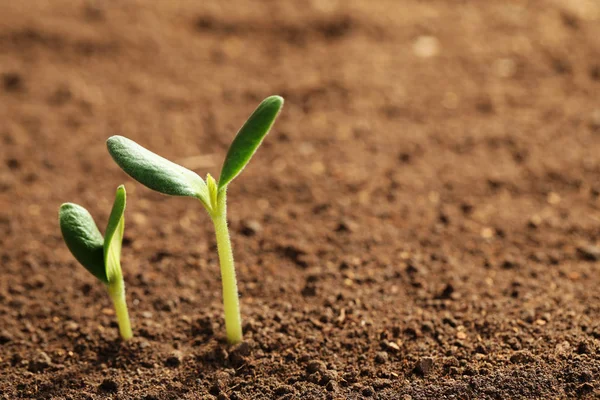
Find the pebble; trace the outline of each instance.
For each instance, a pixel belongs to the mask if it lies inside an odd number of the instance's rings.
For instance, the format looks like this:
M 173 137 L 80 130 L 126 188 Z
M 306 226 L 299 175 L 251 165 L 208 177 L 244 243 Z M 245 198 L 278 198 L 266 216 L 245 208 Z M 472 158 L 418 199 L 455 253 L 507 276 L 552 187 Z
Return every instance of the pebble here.
M 440 50 L 440 45 L 439 41 L 436 37 L 424 35 L 425 36 L 420 36 L 414 41 L 413 46 L 413 50 L 414 54 L 421 58 L 430 58 L 435 56 L 439 54 Z
M 254 220 L 246 220 L 242 222 L 241 227 L 240 233 L 245 236 L 250 237 L 255 235 L 261 231 L 262 231 L 262 226 L 258 221 Z
M 312 360 L 307 364 L 306 371 L 310 374 L 317 372 L 322 372 L 320 373 L 327 371 L 327 368 L 325 363 L 319 360 Z
M 152 319 L 153 317 L 153 313 L 149 311 L 145 311 L 141 313 L 142 317 L 146 319 Z
M 379 364 L 383 364 L 387 362 L 389 358 L 389 356 L 387 352 L 377 352 L 376 356 L 375 357 L 375 362 Z
M 586 246 L 581 246 L 577 248 L 577 251 L 580 257 L 581 258 L 588 261 L 599 261 L 600 259 L 600 248 L 599 246 L 591 245 L 584 245 Z
M 551 205 L 556 205 L 560 203 L 561 201 L 561 197 L 558 193 L 554 192 L 550 192 L 547 196 L 547 202 Z
M 425 376 L 429 374 L 433 368 L 434 362 L 433 358 L 431 357 L 423 357 L 416 363 L 414 371 L 418 374 L 422 376 Z
M 68 321 L 65 325 L 65 329 L 68 331 L 77 331 L 79 328 L 79 324 L 73 321 Z

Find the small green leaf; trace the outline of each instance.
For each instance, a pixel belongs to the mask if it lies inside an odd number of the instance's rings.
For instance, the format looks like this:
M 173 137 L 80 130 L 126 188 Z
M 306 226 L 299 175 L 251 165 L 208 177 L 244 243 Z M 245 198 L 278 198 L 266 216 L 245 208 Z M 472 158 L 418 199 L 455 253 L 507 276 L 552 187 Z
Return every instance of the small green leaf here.
M 170 161 L 148 150 L 131 140 L 121 136 L 111 136 L 107 142 L 108 151 L 114 160 L 128 175 L 149 188 L 167 195 L 196 197 L 206 204 L 209 200 L 205 182 L 196 173 Z
M 122 242 L 124 231 L 124 213 L 126 205 L 126 192 L 124 186 L 120 185 L 117 190 L 112 210 L 109 219 L 105 234 L 104 245 L 104 255 L 106 274 L 109 282 L 117 281 L 122 279 L 122 275 L 120 261 Z
M 216 211 L 217 207 L 217 203 L 218 193 L 217 184 L 215 180 L 211 175 L 210 172 L 207 176 L 206 180 L 209 196 L 209 198 L 211 202 L 211 211 Z
M 247 164 L 269 131 L 280 111 L 283 105 L 284 101 L 280 96 L 270 96 L 262 102 L 245 123 L 237 134 L 230 147 L 226 156 L 221 172 L 218 184 L 219 191 L 228 185 L 243 169 Z
M 89 212 L 84 208 L 78 205 L 71 203 L 65 203 L 60 207 L 59 214 L 59 222 L 61 229 L 62 235 L 67 246 L 76 259 L 80 263 L 97 278 L 103 282 L 108 284 L 108 278 L 105 270 L 103 248 L 104 240 L 93 219 Z

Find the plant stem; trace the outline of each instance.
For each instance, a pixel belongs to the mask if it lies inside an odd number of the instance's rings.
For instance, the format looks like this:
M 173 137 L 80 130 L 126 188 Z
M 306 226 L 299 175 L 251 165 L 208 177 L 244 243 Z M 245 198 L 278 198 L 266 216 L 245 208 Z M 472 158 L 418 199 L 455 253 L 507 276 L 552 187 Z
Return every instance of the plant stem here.
M 224 189 L 218 194 L 217 209 L 211 215 L 215 229 L 221 273 L 223 293 L 224 308 L 227 339 L 230 344 L 235 344 L 242 341 L 242 331 L 240 310 L 235 268 L 232 250 L 227 223 L 226 206 L 226 189 Z
M 114 282 L 107 285 L 108 292 L 114 305 L 115 310 L 120 333 L 123 340 L 129 340 L 133 336 L 129 318 L 125 295 L 125 287 L 124 282 L 121 277 Z

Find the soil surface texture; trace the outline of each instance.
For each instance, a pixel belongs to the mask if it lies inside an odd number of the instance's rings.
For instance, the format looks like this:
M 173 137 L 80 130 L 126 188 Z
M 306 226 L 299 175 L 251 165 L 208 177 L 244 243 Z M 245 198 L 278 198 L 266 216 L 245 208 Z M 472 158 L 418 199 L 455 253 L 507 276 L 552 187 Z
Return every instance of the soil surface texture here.
M 328 0 L 204 2 L 200 1 L 4 0 L 0 10 L 0 399 L 555 399 L 600 397 L 600 4 L 597 0 L 469 1 Z M 286 97 L 283 113 L 248 167 L 229 189 L 229 216 L 238 273 L 245 342 L 232 348 L 225 343 L 220 276 L 212 223 L 198 201 L 159 195 L 128 178 L 109 157 L 104 141 L 118 133 L 201 174 L 217 176 L 229 142 L 259 101 L 273 93 Z M 122 262 L 135 338 L 120 342 L 113 309 L 103 286 L 75 261 L 62 241 L 56 217 L 61 202 L 74 202 L 87 207 L 103 231 L 117 185 L 124 183 L 129 191 Z

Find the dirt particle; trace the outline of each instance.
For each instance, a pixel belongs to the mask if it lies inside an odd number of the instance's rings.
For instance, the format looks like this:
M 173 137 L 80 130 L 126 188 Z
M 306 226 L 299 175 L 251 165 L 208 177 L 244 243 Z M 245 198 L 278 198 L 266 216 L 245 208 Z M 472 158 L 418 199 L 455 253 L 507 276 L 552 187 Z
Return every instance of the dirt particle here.
M 370 386 L 367 386 L 362 389 L 361 394 L 366 397 L 370 397 L 374 395 L 375 393 L 374 388 Z
M 458 322 L 454 318 L 450 316 L 447 316 L 442 319 L 442 323 L 446 324 L 454 328 L 458 326 Z
M 318 372 L 322 373 L 328 370 L 325 363 L 319 360 L 313 360 L 308 363 L 306 367 L 306 371 L 308 374 L 312 374 L 316 372 Z
M 23 79 L 19 73 L 13 72 L 9 72 L 2 75 L 3 86 L 6 92 L 18 92 L 24 90 L 24 84 Z
M 387 349 L 393 352 L 397 352 L 400 351 L 400 347 L 396 342 L 390 341 L 385 341 L 383 344 Z
M 342 233 L 354 232 L 358 230 L 358 226 L 355 222 L 348 219 L 342 219 L 338 224 L 335 229 L 335 232 Z
M 465 202 L 460 205 L 461 213 L 462 211 L 463 215 L 468 216 L 472 214 L 474 210 L 474 205 L 470 203 Z
M 428 375 L 432 370 L 434 365 L 434 361 L 432 357 L 423 357 L 417 362 L 415 366 L 414 371 L 417 375 L 424 376 Z
M 571 74 L 572 72 L 572 67 L 570 63 L 567 59 L 559 57 L 554 57 L 551 59 L 551 63 L 552 67 L 556 73 L 560 75 L 564 75 Z
M 560 195 L 558 193 L 554 192 L 550 192 L 547 196 L 547 200 L 548 204 L 553 205 L 558 205 L 561 201 L 562 200 Z
M 48 104 L 59 107 L 67 103 L 71 100 L 72 96 L 71 90 L 65 86 L 61 86 L 56 89 L 52 95 L 48 99 Z
M 592 384 L 588 383 L 584 383 L 577 388 L 577 393 L 581 396 L 590 394 L 594 391 L 594 387 Z
M 506 257 L 503 261 L 501 265 L 502 268 L 507 269 L 512 269 L 516 268 L 520 266 L 519 262 L 515 259 L 511 257 Z
M 451 296 L 454 294 L 455 290 L 452 284 L 448 283 L 437 297 L 439 299 L 450 299 L 454 296 Z
M 80 326 L 74 321 L 69 321 L 65 323 L 65 329 L 68 331 L 73 332 L 78 331 Z
M 413 43 L 413 51 L 415 55 L 421 58 L 430 58 L 435 56 L 440 53 L 440 42 L 436 37 L 432 36 L 419 36 Z
M 337 389 L 337 384 L 335 381 L 331 380 L 326 384 L 325 389 L 330 392 L 335 392 Z
M 312 297 L 316 296 L 317 292 L 317 289 L 314 283 L 307 283 L 304 287 L 301 292 L 302 296 L 307 297 Z
M 375 362 L 379 364 L 384 364 L 388 361 L 389 357 L 388 353 L 386 352 L 377 352 L 375 358 Z
M 558 354 L 567 354 L 571 346 L 569 341 L 563 341 L 555 346 L 555 352 Z
M 475 101 L 475 109 L 482 114 L 492 114 L 494 111 L 494 105 L 491 99 L 487 97 L 481 97 Z
M 83 10 L 84 18 L 89 22 L 97 22 L 104 21 L 105 17 L 105 13 L 104 13 L 103 9 L 100 8 L 98 4 L 86 4 L 86 5 Z
M 243 365 L 246 361 L 246 357 L 250 355 L 251 351 L 251 345 L 247 342 L 243 342 L 233 346 L 230 350 L 229 355 L 229 359 L 233 365 L 238 366 Z
M 585 245 L 577 248 L 577 252 L 580 258 L 587 261 L 599 261 L 600 259 L 600 247 L 595 245 Z
M 3 345 L 12 341 L 13 339 L 13 337 L 10 332 L 6 330 L 2 330 L 0 333 L 0 345 Z
M 290 385 L 280 385 L 274 390 L 274 394 L 279 397 L 281 397 L 288 394 L 293 394 L 295 391 L 294 387 Z
M 116 393 L 118 390 L 118 384 L 115 380 L 108 378 L 102 381 L 102 382 L 98 387 L 99 390 L 103 392 L 110 393 Z
M 314 28 L 316 32 L 320 33 L 324 38 L 329 39 L 338 39 L 345 36 L 351 32 L 354 26 L 354 21 L 348 16 L 342 15 L 337 17 L 326 20 L 320 21 L 314 24 Z
M 578 343 L 576 351 L 579 354 L 589 354 L 590 352 L 590 347 L 588 343 L 584 341 L 580 341 L 582 342 Z
M 497 76 L 501 78 L 511 78 L 516 74 L 517 70 L 517 64 L 513 59 L 509 58 L 502 58 L 494 61 L 494 69 Z
M 475 348 L 474 351 L 475 353 L 480 354 L 488 354 L 488 351 L 486 347 L 482 344 L 478 344 Z
M 533 323 L 536 319 L 536 314 L 535 310 L 530 308 L 530 309 L 523 310 L 521 313 L 521 319 L 526 322 L 529 323 Z
M 327 385 L 330 382 L 335 382 L 337 379 L 337 371 L 327 370 L 323 372 L 321 372 L 321 378 L 319 382 L 320 385 L 323 386 Z
M 6 164 L 10 170 L 15 170 L 19 169 L 21 165 L 19 160 L 18 160 L 14 158 L 11 158 L 6 161 Z
M 48 368 L 53 364 L 51 359 L 46 352 L 40 351 L 36 355 L 30 362 L 28 368 L 29 371 L 34 373 L 41 372 Z
M 254 220 L 244 220 L 241 225 L 240 232 L 243 235 L 249 237 L 255 236 L 257 234 L 262 231 L 262 226 L 258 221 Z
M 510 361 L 515 364 L 525 364 L 530 363 L 534 361 L 534 358 L 532 354 L 527 351 L 522 350 L 524 351 L 518 351 L 515 353 L 510 357 Z
M 165 366 L 173 368 L 179 367 L 181 364 L 182 360 L 182 356 L 181 352 L 177 351 L 174 351 L 165 361 Z
M 589 70 L 589 74 L 591 79 L 598 81 L 600 81 L 600 65 L 592 65 Z
M 595 132 L 600 131 L 600 109 L 595 109 L 591 114 L 589 120 L 589 126 L 591 130 Z
M 540 226 L 542 222 L 542 218 L 538 215 L 536 214 L 532 216 L 531 216 L 528 222 L 528 224 L 527 226 L 532 229 L 536 229 Z
M 407 152 L 401 152 L 398 156 L 399 161 L 404 164 L 409 164 L 411 161 L 411 154 Z

